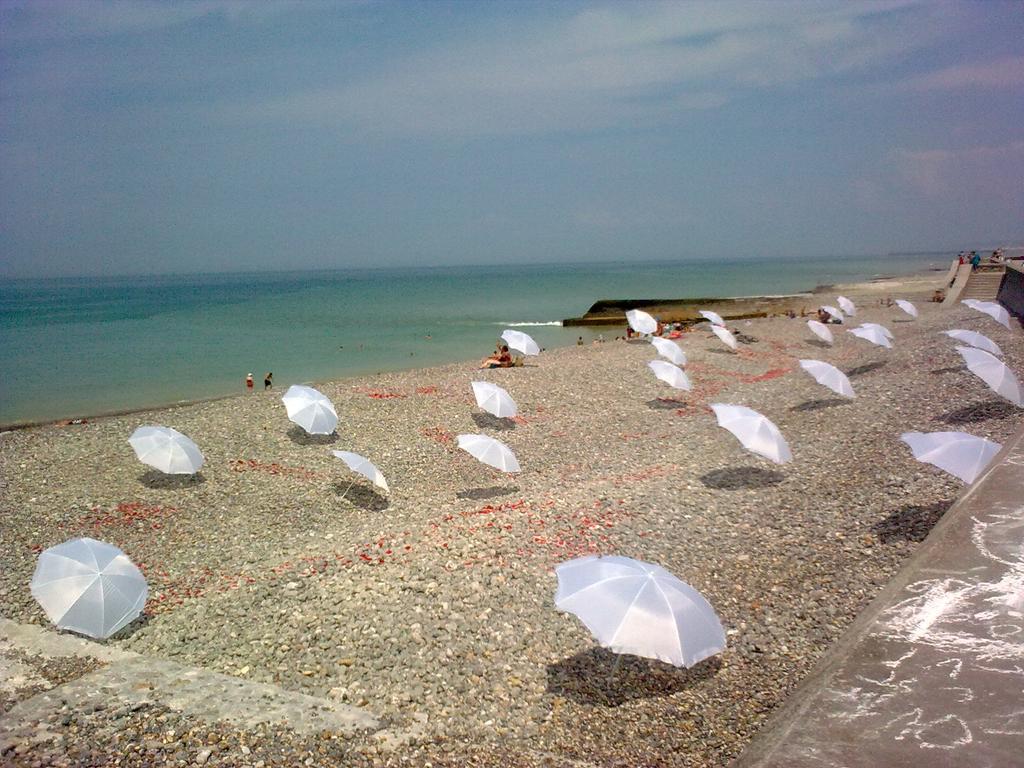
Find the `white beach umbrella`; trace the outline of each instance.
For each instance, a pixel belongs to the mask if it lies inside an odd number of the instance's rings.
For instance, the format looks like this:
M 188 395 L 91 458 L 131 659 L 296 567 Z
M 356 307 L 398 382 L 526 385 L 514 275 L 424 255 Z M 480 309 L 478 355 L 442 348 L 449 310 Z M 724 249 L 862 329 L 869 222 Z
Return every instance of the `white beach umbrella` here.
M 314 434 L 328 435 L 334 432 L 338 422 L 337 414 L 333 405 L 329 399 L 316 389 L 301 385 L 292 385 L 281 398 L 286 408 L 288 417 L 291 421 L 304 429 L 307 433 Z
M 512 349 L 520 352 L 525 355 L 540 355 L 540 349 L 538 345 L 531 336 L 523 332 L 511 329 L 507 329 L 501 333 L 501 337 L 508 345 Z
M 669 339 L 654 337 L 651 342 L 659 355 L 678 365 L 686 365 L 686 356 L 684 352 L 677 343 Z
M 503 442 L 487 436 L 478 434 L 463 434 L 457 436 L 457 443 L 459 448 L 466 451 L 483 463 L 507 473 L 520 472 L 520 466 L 514 454 Z
M 725 322 L 719 314 L 713 311 L 707 310 L 700 310 L 699 314 L 708 320 L 712 324 L 718 326 L 725 326 Z
M 847 376 L 837 368 L 828 363 L 816 360 L 803 359 L 799 361 L 802 368 L 808 373 L 820 384 L 845 397 L 855 398 L 855 392 Z
M 144 576 L 123 552 L 115 546 L 88 538 L 77 538 L 49 548 L 40 554 L 30 586 L 32 594 L 42 607 L 48 617 L 57 627 L 100 639 L 105 639 L 133 621 L 143 610 L 148 594 L 148 588 Z
M 807 324 L 812 333 L 822 340 L 829 344 L 832 344 L 834 339 L 830 329 L 825 324 L 815 320 L 808 320 Z
M 844 319 L 844 314 L 842 311 L 835 307 L 827 305 L 822 305 L 821 308 L 825 310 L 828 314 L 837 319 L 842 320 Z
M 641 310 L 635 309 L 626 312 L 627 323 L 637 332 L 643 334 L 652 334 L 656 333 L 658 324 L 657 320 L 649 314 Z
M 659 360 L 653 360 L 648 362 L 648 366 L 653 372 L 658 379 L 677 389 L 688 391 L 692 389 L 691 383 L 685 372 L 677 366 L 665 361 Z
M 478 406 L 497 417 L 514 417 L 517 413 L 517 405 L 506 390 L 497 385 L 482 381 L 473 381 L 471 383 L 475 398 Z
M 719 425 L 732 433 L 747 450 L 764 457 L 778 464 L 786 463 L 793 458 L 788 444 L 774 423 L 758 412 L 743 406 L 724 404 L 711 404 Z
M 1016 376 L 1003 362 L 993 355 L 983 350 L 971 347 L 957 346 L 957 350 L 963 357 L 968 369 L 984 381 L 994 391 L 1015 405 L 1024 407 L 1024 390 Z
M 878 330 L 884 336 L 892 342 L 895 338 L 892 332 L 886 327 L 880 324 L 871 322 L 864 322 L 858 327 Z
M 600 645 L 620 654 L 630 654 L 688 668 L 726 648 L 726 639 L 720 620 L 711 605 L 697 590 L 681 581 L 661 566 L 619 556 L 588 556 L 560 563 L 555 569 L 558 582 L 555 604 L 558 609 L 576 615 L 591 632 Z
M 917 460 L 931 464 L 952 474 L 968 484 L 972 483 L 1000 451 L 1002 446 L 998 443 L 960 431 L 927 433 L 911 432 L 901 434 L 901 440 L 909 446 Z
M 718 325 L 712 325 L 711 330 L 719 339 L 733 350 L 737 349 L 737 342 L 733 334 L 727 329 Z
M 383 475 L 375 465 L 363 456 L 352 452 L 340 451 L 335 450 L 331 452 L 335 457 L 340 459 L 353 471 L 362 475 L 367 478 L 376 486 L 386 491 L 389 491 L 389 487 Z
M 980 333 L 973 331 L 961 329 L 956 329 L 941 332 L 956 340 L 991 353 L 994 355 L 1002 356 L 1002 351 L 998 345 L 987 337 Z
M 848 329 L 850 333 L 866 340 L 874 344 L 887 348 L 892 348 L 892 345 L 888 337 L 878 328 L 861 326 L 861 327 Z
M 907 314 L 914 318 L 918 317 L 919 313 L 915 305 L 908 301 L 902 299 L 898 299 L 894 301 L 898 307 Z
M 844 296 L 837 296 L 837 302 L 840 307 L 848 316 L 856 316 L 856 309 L 855 305 L 851 300 Z
M 975 310 L 988 315 L 1007 328 L 1011 330 L 1010 317 L 1006 309 L 996 302 L 990 301 L 982 301 L 974 299 L 964 299 L 962 303 Z
M 141 426 L 136 429 L 128 440 L 140 461 L 166 474 L 193 474 L 199 471 L 204 462 L 204 457 L 197 445 L 187 437 L 174 429 L 162 426 Z

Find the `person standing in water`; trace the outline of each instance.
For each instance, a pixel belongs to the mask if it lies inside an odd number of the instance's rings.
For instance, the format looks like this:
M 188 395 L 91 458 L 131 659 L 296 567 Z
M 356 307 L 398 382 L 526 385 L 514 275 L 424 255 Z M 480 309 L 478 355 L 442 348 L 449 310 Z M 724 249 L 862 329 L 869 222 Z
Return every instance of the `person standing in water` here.
M 267 390 L 272 388 L 272 376 L 273 376 L 272 372 L 268 372 L 265 376 L 264 383 L 264 389 Z
M 246 387 L 249 392 L 252 392 L 254 388 L 254 382 L 253 373 L 249 372 L 246 377 L 245 382 Z

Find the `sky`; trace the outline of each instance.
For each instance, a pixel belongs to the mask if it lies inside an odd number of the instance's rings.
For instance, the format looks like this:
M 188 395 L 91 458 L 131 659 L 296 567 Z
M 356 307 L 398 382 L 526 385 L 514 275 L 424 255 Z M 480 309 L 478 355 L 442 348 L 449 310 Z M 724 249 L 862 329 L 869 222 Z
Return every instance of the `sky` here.
M 975 248 L 1024 243 L 1024 2 L 798 2 L 794 3 L 362 2 L 195 0 L 191 2 L 0 0 L 0 276 L 23 277 L 356 267 L 842 255 Z

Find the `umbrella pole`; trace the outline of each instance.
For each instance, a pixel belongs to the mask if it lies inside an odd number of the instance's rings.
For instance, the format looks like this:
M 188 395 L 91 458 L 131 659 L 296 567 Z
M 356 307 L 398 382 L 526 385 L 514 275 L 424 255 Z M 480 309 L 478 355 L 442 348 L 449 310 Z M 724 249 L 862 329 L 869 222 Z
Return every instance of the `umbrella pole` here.
M 607 678 L 606 684 L 609 700 L 613 694 L 613 684 L 622 658 L 621 654 L 615 654 L 615 660 Z
M 353 479 L 349 484 L 341 496 L 341 499 L 345 499 L 347 495 L 347 494 L 354 484 L 355 483 L 355 479 Z

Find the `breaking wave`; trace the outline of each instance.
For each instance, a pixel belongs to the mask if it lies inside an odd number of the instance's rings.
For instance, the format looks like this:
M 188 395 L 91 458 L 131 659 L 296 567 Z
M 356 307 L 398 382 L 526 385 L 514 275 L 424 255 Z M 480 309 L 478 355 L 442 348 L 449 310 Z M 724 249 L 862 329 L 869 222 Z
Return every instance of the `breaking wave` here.
M 496 325 L 501 325 L 507 327 L 540 326 L 562 326 L 562 321 L 539 321 L 537 322 L 503 322 L 493 323 Z

